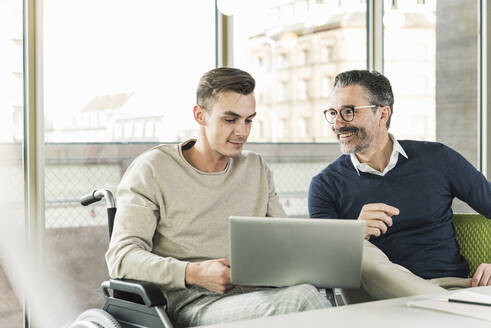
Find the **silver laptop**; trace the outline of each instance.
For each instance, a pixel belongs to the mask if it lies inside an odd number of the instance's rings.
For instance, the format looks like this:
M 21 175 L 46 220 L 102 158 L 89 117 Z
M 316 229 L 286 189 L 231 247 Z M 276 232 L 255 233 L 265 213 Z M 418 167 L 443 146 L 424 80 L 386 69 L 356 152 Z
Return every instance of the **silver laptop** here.
M 361 221 L 354 220 L 291 218 L 251 217 L 231 216 L 229 224 L 231 275 L 232 283 L 238 285 L 265 286 L 288 286 L 304 283 L 309 283 L 318 287 L 341 288 L 354 288 L 360 286 L 362 254 L 365 224 Z

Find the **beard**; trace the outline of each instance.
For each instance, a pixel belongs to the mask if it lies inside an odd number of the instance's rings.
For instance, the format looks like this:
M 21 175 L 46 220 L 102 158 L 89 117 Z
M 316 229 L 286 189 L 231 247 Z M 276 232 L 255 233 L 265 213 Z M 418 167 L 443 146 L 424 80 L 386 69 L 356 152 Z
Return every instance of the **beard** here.
M 361 127 L 360 128 L 356 127 L 344 127 L 335 131 L 340 145 L 340 149 L 342 153 L 346 155 L 354 153 L 361 153 L 368 148 L 375 138 L 375 134 L 370 136 L 365 128 Z M 347 142 L 343 142 L 340 138 L 340 134 L 344 134 L 345 133 L 353 133 L 353 139 Z

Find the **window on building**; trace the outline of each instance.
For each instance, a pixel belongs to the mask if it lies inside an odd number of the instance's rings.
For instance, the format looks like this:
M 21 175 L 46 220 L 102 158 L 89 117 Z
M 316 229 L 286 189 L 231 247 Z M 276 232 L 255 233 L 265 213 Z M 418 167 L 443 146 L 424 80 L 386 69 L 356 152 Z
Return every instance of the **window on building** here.
M 298 99 L 301 100 L 306 100 L 309 96 L 309 89 L 308 91 L 309 85 L 309 81 L 305 79 L 300 79 L 298 82 L 297 87 Z
M 286 119 L 280 119 L 277 121 L 278 131 L 278 137 L 280 140 L 288 138 L 287 137 L 287 135 L 288 123 Z
M 303 117 L 305 118 L 300 118 L 298 122 L 299 133 L 299 137 L 303 139 L 304 139 L 310 136 L 309 129 L 309 118 L 307 118 Z
M 322 97 L 326 98 L 329 97 L 332 89 L 333 84 L 333 80 L 332 77 L 328 76 L 324 76 L 322 77 L 321 86 L 321 91 Z
M 277 99 L 279 102 L 283 102 L 287 100 L 287 91 L 288 93 L 287 86 L 287 82 L 279 82 L 277 86 Z
M 288 57 L 286 53 L 279 53 L 277 57 L 277 67 L 281 69 L 289 67 L 288 66 Z
M 301 49 L 299 53 L 299 58 L 298 63 L 300 66 L 304 66 L 308 65 L 309 61 L 309 50 L 307 49 Z
M 322 62 L 326 62 L 328 63 L 332 62 L 334 57 L 333 54 L 333 46 L 329 46 L 331 45 L 322 47 L 322 51 L 321 55 L 322 59 Z

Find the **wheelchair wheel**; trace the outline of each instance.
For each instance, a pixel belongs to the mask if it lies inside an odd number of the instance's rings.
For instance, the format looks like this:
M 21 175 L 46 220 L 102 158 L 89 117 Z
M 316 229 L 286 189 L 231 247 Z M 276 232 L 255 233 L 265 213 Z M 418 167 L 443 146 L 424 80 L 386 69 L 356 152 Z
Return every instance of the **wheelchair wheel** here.
M 121 325 L 108 313 L 100 309 L 89 309 L 78 316 L 74 323 L 69 326 L 69 328 L 121 328 Z

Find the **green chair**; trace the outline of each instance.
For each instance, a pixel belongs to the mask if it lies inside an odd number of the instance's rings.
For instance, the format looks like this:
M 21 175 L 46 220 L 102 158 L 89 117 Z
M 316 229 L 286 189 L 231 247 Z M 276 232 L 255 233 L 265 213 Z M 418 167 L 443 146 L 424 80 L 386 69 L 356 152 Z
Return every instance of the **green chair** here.
M 477 214 L 454 214 L 454 218 L 453 222 L 456 230 L 458 243 L 460 247 L 460 252 L 469 263 L 470 271 L 470 278 L 481 263 L 491 263 L 491 221 L 485 217 Z

